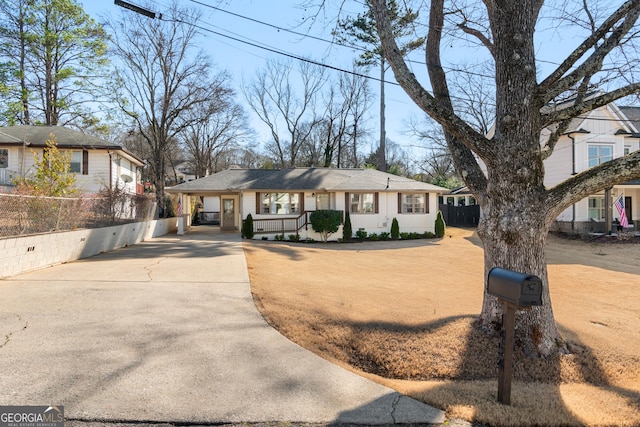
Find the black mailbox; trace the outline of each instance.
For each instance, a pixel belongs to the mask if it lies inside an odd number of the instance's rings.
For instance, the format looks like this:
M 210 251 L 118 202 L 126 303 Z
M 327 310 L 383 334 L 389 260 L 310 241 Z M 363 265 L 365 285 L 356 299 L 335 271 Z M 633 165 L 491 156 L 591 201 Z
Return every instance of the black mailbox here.
M 538 306 L 542 306 L 542 282 L 540 278 L 534 275 L 521 273 L 496 267 L 490 270 L 488 277 L 488 293 L 506 301 L 521 307 Z

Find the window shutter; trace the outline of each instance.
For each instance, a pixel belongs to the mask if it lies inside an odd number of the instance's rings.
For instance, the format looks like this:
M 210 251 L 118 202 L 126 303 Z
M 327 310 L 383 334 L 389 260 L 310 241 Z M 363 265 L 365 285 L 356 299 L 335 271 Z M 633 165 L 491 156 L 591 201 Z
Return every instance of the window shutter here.
M 379 193 L 377 192 L 375 193 L 374 194 L 374 213 L 378 214 L 379 212 Z
M 304 201 L 305 197 L 305 193 L 303 192 L 302 191 L 299 195 L 300 211 L 301 214 L 304 213 L 305 209 Z
M 87 150 L 83 150 L 82 153 L 82 174 L 84 175 L 88 175 L 89 163 L 89 157 L 88 152 Z
M 429 212 L 429 193 L 425 193 L 425 213 L 428 214 Z
M 256 199 L 255 212 L 256 214 L 260 214 L 261 212 L 261 194 L 260 192 L 256 192 Z
M 345 212 L 350 212 L 350 193 L 346 192 L 345 193 Z
M 398 193 L 398 197 L 397 198 L 398 202 L 397 211 L 398 214 L 402 214 L 402 193 Z

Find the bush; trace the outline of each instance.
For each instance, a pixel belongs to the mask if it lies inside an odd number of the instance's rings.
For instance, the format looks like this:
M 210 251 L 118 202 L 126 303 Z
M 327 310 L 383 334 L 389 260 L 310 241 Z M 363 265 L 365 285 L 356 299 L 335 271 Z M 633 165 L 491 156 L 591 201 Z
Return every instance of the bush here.
M 345 220 L 343 228 L 343 241 L 347 242 L 350 241 L 353 235 L 352 226 L 350 219 L 350 216 L 349 211 L 345 211 Z
M 342 214 L 340 211 L 332 210 L 318 210 L 311 213 L 310 218 L 312 229 L 316 232 L 320 233 L 322 237 L 322 241 L 326 243 L 330 235 L 338 231 L 339 227 L 342 222 Z
M 300 240 L 300 235 L 298 234 L 291 234 L 288 236 L 290 241 L 295 242 L 299 242 Z
M 388 232 L 381 232 L 379 235 L 379 240 L 388 240 L 390 236 L 390 233 Z
M 264 236 L 261 238 L 263 241 L 267 241 L 268 240 L 268 236 Z
M 401 232 L 400 234 L 400 238 L 403 240 L 408 240 L 409 238 L 409 233 L 407 232 Z
M 254 236 L 254 231 L 252 215 L 249 213 L 246 218 L 243 222 L 242 227 L 242 237 L 246 238 L 247 239 L 252 239 Z
M 374 233 L 371 233 L 368 237 L 369 240 L 374 241 L 378 241 L 379 239 L 379 238 L 378 234 Z
M 409 232 L 408 238 L 413 240 L 414 239 L 419 239 L 421 237 L 419 233 L 415 232 L 411 232 L 410 234 Z
M 441 211 L 438 211 L 436 220 L 435 221 L 435 233 L 436 237 L 441 238 L 445 235 L 446 227 L 446 225 Z
M 428 239 L 433 238 L 437 237 L 436 236 L 434 233 L 427 231 L 423 234 L 423 237 Z
M 284 241 L 285 239 L 285 238 L 284 234 L 277 234 L 279 235 L 275 235 L 274 239 L 277 241 Z
M 393 218 L 391 228 L 391 239 L 396 240 L 398 240 L 400 236 L 399 225 L 399 224 L 396 218 Z
M 364 229 L 358 229 L 355 234 L 360 241 L 362 241 L 366 239 L 368 234 Z

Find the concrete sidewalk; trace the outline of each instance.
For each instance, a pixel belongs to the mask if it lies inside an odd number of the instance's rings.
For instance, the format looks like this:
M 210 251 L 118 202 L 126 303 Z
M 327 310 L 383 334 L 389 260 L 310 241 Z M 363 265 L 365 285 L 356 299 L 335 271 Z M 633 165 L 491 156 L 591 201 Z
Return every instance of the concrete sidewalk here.
M 440 424 L 445 421 L 444 413 L 361 377 L 330 363 L 293 343 L 268 326 L 255 308 L 251 295 L 246 264 L 239 235 L 215 232 L 213 228 L 198 227 L 185 236 L 170 235 L 91 258 L 9 278 L 0 281 L 0 355 L 3 373 L 0 377 L 0 405 L 64 405 L 66 419 L 108 422 L 187 423 L 285 422 L 369 425 L 403 423 Z

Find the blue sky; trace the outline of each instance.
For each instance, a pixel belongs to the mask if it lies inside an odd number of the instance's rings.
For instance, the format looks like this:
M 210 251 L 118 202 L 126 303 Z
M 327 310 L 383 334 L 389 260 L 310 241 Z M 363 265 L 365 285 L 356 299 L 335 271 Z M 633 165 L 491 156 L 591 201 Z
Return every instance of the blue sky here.
M 320 16 L 309 30 L 309 25 L 299 25 L 311 12 L 291 5 L 297 4 L 297 0 L 235 0 L 231 1 L 201 0 L 196 1 L 180 0 L 181 4 L 198 9 L 202 12 L 202 22 L 210 30 L 258 44 L 262 44 L 298 56 L 305 57 L 340 68 L 349 69 L 358 53 L 346 48 L 282 31 L 205 6 L 210 5 L 230 12 L 301 33 L 308 32 L 315 37 L 330 39 L 331 22 L 325 25 Z M 263 68 L 268 60 L 288 60 L 284 56 L 208 32 L 203 35 L 202 48 L 210 55 L 217 68 L 229 71 L 234 81 L 234 86 L 238 92 L 238 101 L 245 104 L 245 100 L 240 91 L 242 80 L 251 79 L 257 71 Z M 386 84 L 386 119 L 387 137 L 409 150 L 415 149 L 418 142 L 406 134 L 409 117 L 421 117 L 422 113 L 398 86 Z M 133 13 L 114 4 L 113 0 L 79 0 L 86 12 L 99 22 L 108 15 L 115 19 L 122 13 Z M 372 133 L 372 143 L 377 145 L 379 124 L 379 82 L 372 79 L 370 83 L 374 94 L 369 123 Z M 252 119 L 251 123 L 262 139 L 268 138 L 266 127 L 246 108 Z M 155 0 L 150 3 L 159 11 L 165 10 L 171 0 Z M 379 68 L 373 68 L 368 74 L 379 78 Z M 146 4 L 140 0 L 127 0 L 136 5 Z M 392 72 L 388 70 L 386 80 L 393 80 Z M 328 75 L 335 77 L 338 71 L 328 70 Z M 355 9 L 350 11 L 355 15 L 361 10 Z
M 181 5 L 198 9 L 202 12 L 201 25 L 211 30 L 255 44 L 262 44 L 297 56 L 306 57 L 338 68 L 349 69 L 359 53 L 350 49 L 283 31 L 232 15 L 236 14 L 283 28 L 329 40 L 337 12 L 329 10 L 312 25 L 303 22 L 313 11 L 295 7 L 303 0 L 179 0 Z M 251 79 L 257 71 L 263 68 L 268 60 L 288 60 L 284 56 L 218 35 L 207 32 L 202 36 L 202 47 L 210 56 L 219 69 L 228 71 L 234 80 L 233 85 L 238 93 L 238 102 L 247 104 L 239 88 L 243 80 Z M 388 83 L 385 87 L 386 95 L 386 119 L 387 137 L 400 145 L 415 159 L 424 152 L 418 147 L 422 144 L 407 133 L 410 118 L 418 119 L 425 116 L 398 86 Z M 545 60 L 552 60 L 567 52 L 572 43 L 577 43 L 577 38 L 571 37 L 561 40 L 556 29 L 550 29 L 548 38 L 544 42 L 538 41 L 540 47 L 539 58 Z M 113 0 L 78 0 L 89 14 L 100 22 L 105 15 L 115 18 L 122 13 L 133 13 L 114 4 Z M 369 126 L 372 132 L 372 144 L 377 146 L 379 123 L 379 82 L 372 80 L 370 84 L 375 96 L 370 113 Z M 445 46 L 442 50 L 453 59 L 459 59 L 463 62 L 473 62 L 478 52 L 474 49 Z M 167 9 L 172 0 L 128 0 L 137 5 L 150 4 L 152 9 L 159 12 Z M 267 128 L 245 107 L 252 118 L 251 122 L 263 143 L 268 137 Z M 342 13 L 354 15 L 361 12 L 361 2 L 348 1 Z M 417 65 L 414 73 L 424 82 L 426 73 L 423 66 Z M 414 52 L 412 60 L 424 61 L 424 50 Z M 543 61 L 541 65 L 543 74 L 549 72 L 553 66 Z M 373 67 L 368 74 L 373 77 L 379 77 L 379 70 Z M 389 69 L 385 78 L 393 83 L 393 75 Z M 338 71 L 327 70 L 334 78 Z M 329 2 L 327 4 L 339 4 L 343 2 Z M 226 13 L 215 8 L 223 9 Z

